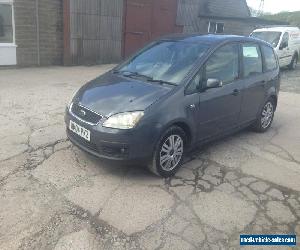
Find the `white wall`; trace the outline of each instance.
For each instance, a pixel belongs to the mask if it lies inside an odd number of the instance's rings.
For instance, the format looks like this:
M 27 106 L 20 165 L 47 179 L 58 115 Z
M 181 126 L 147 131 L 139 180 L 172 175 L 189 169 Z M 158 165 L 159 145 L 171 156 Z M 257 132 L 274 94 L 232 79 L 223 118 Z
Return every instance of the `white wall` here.
M 16 45 L 10 44 L 1 44 L 0 42 L 0 66 L 4 66 L 15 65 L 17 64 L 16 53 Z
M 0 43 L 0 66 L 6 66 L 15 65 L 17 64 L 16 53 L 16 48 L 17 46 L 15 44 L 15 32 L 14 13 L 13 0 L 0 0 L 0 3 L 9 4 L 13 5 L 12 6 L 12 15 L 13 33 L 13 39 L 12 43 Z

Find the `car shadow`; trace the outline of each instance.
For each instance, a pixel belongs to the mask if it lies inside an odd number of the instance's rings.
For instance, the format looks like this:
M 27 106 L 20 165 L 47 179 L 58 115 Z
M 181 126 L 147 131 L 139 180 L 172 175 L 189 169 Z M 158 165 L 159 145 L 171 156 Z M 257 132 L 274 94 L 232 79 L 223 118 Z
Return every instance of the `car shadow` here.
M 156 176 L 147 169 L 147 162 L 143 163 L 141 162 L 137 163 L 133 162 L 123 162 L 113 161 L 105 159 L 100 159 L 86 152 L 80 151 L 95 165 L 99 168 L 112 175 L 121 176 L 126 176 L 131 179 L 139 179 L 140 182 L 142 177 L 143 180 L 148 180 L 163 179 L 160 177 Z M 238 139 L 245 136 L 247 137 L 252 134 L 257 135 L 258 134 L 254 132 L 249 128 L 236 132 L 233 134 L 216 139 L 208 143 L 202 144 L 195 147 L 190 151 L 185 156 L 183 165 L 180 171 L 184 171 L 185 165 L 196 159 L 200 159 L 202 154 L 204 154 L 210 150 L 210 149 L 220 145 L 230 143 L 234 140 Z

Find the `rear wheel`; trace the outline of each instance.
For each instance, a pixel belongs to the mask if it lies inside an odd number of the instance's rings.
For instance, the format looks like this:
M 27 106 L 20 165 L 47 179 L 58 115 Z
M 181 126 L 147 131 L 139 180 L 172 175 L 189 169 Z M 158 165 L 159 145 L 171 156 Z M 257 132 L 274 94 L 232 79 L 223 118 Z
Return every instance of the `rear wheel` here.
M 148 166 L 150 170 L 155 174 L 164 177 L 170 177 L 174 175 L 181 166 L 182 164 L 185 151 L 185 147 L 187 138 L 185 132 L 181 128 L 176 126 L 172 126 L 162 135 L 159 141 L 156 146 L 152 161 Z
M 265 104 L 261 111 L 260 116 L 255 123 L 254 126 L 253 125 L 255 131 L 262 133 L 266 132 L 271 126 L 273 121 L 275 109 L 276 109 L 275 102 L 273 98 L 270 98 Z
M 294 70 L 296 69 L 298 62 L 298 56 L 296 53 L 293 57 L 291 62 L 289 66 L 289 69 Z

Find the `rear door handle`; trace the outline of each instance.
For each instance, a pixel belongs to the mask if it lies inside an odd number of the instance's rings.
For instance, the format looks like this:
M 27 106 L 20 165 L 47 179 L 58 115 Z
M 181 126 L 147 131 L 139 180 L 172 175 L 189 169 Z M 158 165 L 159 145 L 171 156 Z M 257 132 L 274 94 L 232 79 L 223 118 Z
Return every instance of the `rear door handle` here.
M 232 95 L 237 96 L 239 95 L 240 91 L 241 90 L 235 89 L 232 94 Z

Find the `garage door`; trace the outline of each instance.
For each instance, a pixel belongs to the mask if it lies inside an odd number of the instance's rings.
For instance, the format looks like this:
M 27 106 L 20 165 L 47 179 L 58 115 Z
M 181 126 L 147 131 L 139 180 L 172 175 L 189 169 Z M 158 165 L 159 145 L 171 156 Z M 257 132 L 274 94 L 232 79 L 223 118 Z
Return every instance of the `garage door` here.
M 163 35 L 176 32 L 182 32 L 182 29 L 176 25 L 177 5 L 177 0 L 127 0 L 126 3 L 125 29 L 124 40 L 124 56 L 126 57 L 138 50 L 151 41 Z

